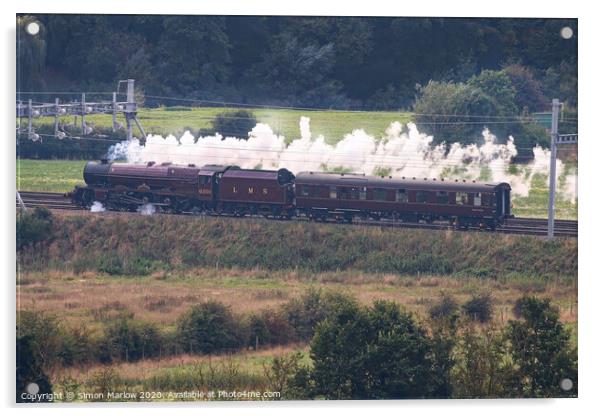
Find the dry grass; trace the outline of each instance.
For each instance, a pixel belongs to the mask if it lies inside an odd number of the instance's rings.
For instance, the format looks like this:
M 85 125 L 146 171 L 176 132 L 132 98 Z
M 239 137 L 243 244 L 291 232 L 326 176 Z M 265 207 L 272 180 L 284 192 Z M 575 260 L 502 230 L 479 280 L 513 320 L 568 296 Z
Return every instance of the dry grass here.
M 190 366 L 207 363 L 217 364 L 227 360 L 234 360 L 238 365 L 240 370 L 255 371 L 262 371 L 262 364 L 274 357 L 308 348 L 306 346 L 294 344 L 289 345 L 268 348 L 257 351 L 244 351 L 233 354 L 193 355 L 185 354 L 157 359 L 148 359 L 135 362 L 122 362 L 109 365 L 95 364 L 83 367 L 56 368 L 51 375 L 51 379 L 56 380 L 70 378 L 81 381 L 89 379 L 91 375 L 108 368 L 112 368 L 121 379 L 135 379 L 141 381 L 152 376 L 161 370 L 176 367 Z
M 181 314 L 193 305 L 203 301 L 216 300 L 229 305 L 235 313 L 245 313 L 278 306 L 313 286 L 353 295 L 366 305 L 377 299 L 386 299 L 395 301 L 424 318 L 429 307 L 444 293 L 455 297 L 459 303 L 465 302 L 475 293 L 487 292 L 492 294 L 494 302 L 494 319 L 504 322 L 511 316 L 512 305 L 521 296 L 528 293 L 550 298 L 561 310 L 562 319 L 566 322 L 577 322 L 577 289 L 575 284 L 556 282 L 545 283 L 539 282 L 512 281 L 504 283 L 493 280 L 443 277 L 439 276 L 403 277 L 390 274 L 371 274 L 356 272 L 334 272 L 314 274 L 294 271 L 268 272 L 260 270 L 248 270 L 199 268 L 180 275 L 154 276 L 135 278 L 117 278 L 101 275 L 75 275 L 56 273 L 31 273 L 24 276 L 28 284 L 19 286 L 19 309 L 33 309 L 50 311 L 56 314 L 66 323 L 78 324 L 83 323 L 92 328 L 97 327 L 121 314 L 126 314 L 164 326 L 172 326 Z

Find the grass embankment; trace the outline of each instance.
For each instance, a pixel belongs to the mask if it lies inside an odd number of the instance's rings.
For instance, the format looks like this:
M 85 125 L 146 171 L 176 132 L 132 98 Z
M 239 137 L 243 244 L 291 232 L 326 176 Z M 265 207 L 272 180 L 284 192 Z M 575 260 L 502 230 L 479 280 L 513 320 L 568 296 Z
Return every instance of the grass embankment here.
M 160 216 L 98 216 L 56 216 L 48 250 L 32 250 L 23 254 L 23 267 L 27 270 L 99 271 L 114 275 L 133 275 L 148 274 L 158 270 L 183 270 L 196 267 L 204 267 L 325 272 L 352 270 L 368 273 L 393 273 L 401 275 L 425 274 L 507 278 L 516 274 L 545 279 L 570 278 L 577 273 L 577 241 L 572 239 L 558 239 L 551 241 L 525 236 L 502 236 L 483 233 L 434 232 L 425 230 L 389 229 L 273 221 L 254 219 L 235 220 L 227 218 Z

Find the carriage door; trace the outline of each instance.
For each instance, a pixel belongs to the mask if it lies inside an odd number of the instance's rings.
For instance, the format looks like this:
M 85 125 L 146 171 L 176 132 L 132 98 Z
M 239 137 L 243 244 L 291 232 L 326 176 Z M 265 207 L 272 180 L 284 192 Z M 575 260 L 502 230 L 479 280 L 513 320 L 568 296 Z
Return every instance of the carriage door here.
M 511 214 L 510 209 L 511 204 L 510 197 L 510 190 L 506 189 L 505 188 L 502 192 L 503 196 L 503 203 L 504 201 L 503 208 L 503 214 L 504 216 L 508 216 Z
M 497 218 L 505 216 L 505 197 L 504 192 L 502 189 L 501 191 L 497 191 L 495 194 L 496 202 L 496 214 Z

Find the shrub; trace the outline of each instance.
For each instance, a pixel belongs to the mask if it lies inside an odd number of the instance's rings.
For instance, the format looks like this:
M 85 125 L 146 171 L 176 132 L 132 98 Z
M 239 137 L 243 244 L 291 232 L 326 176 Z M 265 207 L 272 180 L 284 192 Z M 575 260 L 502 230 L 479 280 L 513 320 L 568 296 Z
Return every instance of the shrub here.
M 61 336 L 61 342 L 57 354 L 63 366 L 68 366 L 96 361 L 97 346 L 88 328 L 83 325 L 82 326 L 68 330 L 63 330 Z
M 440 299 L 434 304 L 430 307 L 428 312 L 431 319 L 437 319 L 448 318 L 453 316 L 457 313 L 459 306 L 455 299 L 451 296 L 444 294 L 442 294 Z
M 234 316 L 229 308 L 220 302 L 210 301 L 192 307 L 178 321 L 177 330 L 180 343 L 185 350 L 192 353 L 210 353 L 231 350 L 242 347 L 248 339 L 248 335 L 236 316 Z
M 290 325 L 294 328 L 298 338 L 304 341 L 310 340 L 314 333 L 316 326 L 328 316 L 347 304 L 356 302 L 352 298 L 343 294 L 332 292 L 324 292 L 319 289 L 311 288 L 299 298 L 293 299 L 283 306 L 283 310 Z
M 249 336 L 247 345 L 256 349 L 258 349 L 260 345 L 269 345 L 271 342 L 270 332 L 264 319 L 263 316 L 256 314 L 252 314 L 248 319 Z
M 34 245 L 49 240 L 52 235 L 52 230 L 53 218 L 52 214 L 48 209 L 41 207 L 37 207 L 33 210 L 29 210 L 25 212 L 20 211 L 17 217 L 16 225 L 17 235 L 17 249 L 20 250 L 27 246 Z
M 530 296 L 521 298 L 517 301 L 514 310 L 520 319 L 509 322 L 504 335 L 506 341 L 509 345 L 509 352 L 519 374 L 518 396 L 535 397 L 546 397 L 577 396 L 577 350 L 570 345 L 570 334 L 560 321 L 558 309 L 552 307 L 549 299 L 540 299 Z M 560 384 L 563 379 L 571 379 L 574 388 L 566 392 L 560 388 Z
M 492 299 L 490 294 L 483 294 L 479 295 L 473 295 L 472 298 L 462 305 L 462 309 L 465 314 L 471 319 L 482 323 L 490 321 L 492 316 L 493 308 L 492 303 Z
M 127 361 L 134 361 L 158 355 L 162 341 L 159 331 L 154 324 L 132 320 L 127 318 L 121 318 L 109 325 L 105 329 L 105 334 L 102 342 L 104 355 L 109 360 L 117 359 Z
M 99 260 L 98 271 L 104 273 L 111 275 L 118 275 L 123 274 L 123 261 L 114 253 L 108 253 L 101 256 Z
M 274 345 L 280 345 L 289 343 L 295 341 L 297 338 L 297 334 L 294 327 L 290 324 L 284 311 L 282 310 L 274 310 L 269 309 L 262 311 L 260 315 L 269 333 L 270 343 Z
M 300 352 L 297 352 L 275 357 L 269 366 L 264 364 L 264 373 L 268 383 L 268 390 L 281 393 L 279 399 L 294 400 L 305 399 L 311 397 L 310 386 L 310 369 L 302 364 L 303 356 Z
M 107 396 L 111 392 L 118 391 L 122 383 L 121 379 L 113 367 L 107 367 L 93 373 L 87 384 L 92 391 L 98 393 L 102 393 L 101 401 L 108 400 Z
M 39 366 L 45 370 L 49 370 L 59 364 L 58 352 L 61 348 L 62 334 L 62 329 L 56 316 L 44 312 L 32 311 L 19 311 L 17 317 L 17 338 L 28 337 L 27 343 L 33 358 L 37 360 Z
M 248 139 L 248 133 L 257 125 L 257 120 L 251 111 L 244 110 L 237 110 L 239 111 L 224 112 L 216 115 L 212 123 L 214 130 L 224 136 L 244 139 Z

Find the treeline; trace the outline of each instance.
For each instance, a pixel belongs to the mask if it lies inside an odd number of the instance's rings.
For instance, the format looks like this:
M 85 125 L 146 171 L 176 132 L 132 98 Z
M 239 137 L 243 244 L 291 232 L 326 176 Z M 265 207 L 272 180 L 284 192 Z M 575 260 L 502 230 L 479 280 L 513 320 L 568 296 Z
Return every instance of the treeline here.
M 205 100 L 242 102 L 255 104 L 374 109 L 412 108 L 417 84 L 424 86 L 431 80 L 442 82 L 463 82 L 487 69 L 498 70 L 508 66 L 519 65 L 531 71 L 545 98 L 558 97 L 572 107 L 577 107 L 577 19 L 439 18 L 231 16 L 76 15 L 40 15 L 18 17 L 19 41 L 18 90 L 39 90 L 114 91 L 118 79 L 135 78 L 141 92 L 147 95 L 184 97 Z M 25 24 L 34 19 L 42 23 L 41 32 L 35 38 L 24 31 Z M 562 39 L 559 31 L 567 25 L 575 31 L 572 39 Z M 147 97 L 146 105 L 181 104 Z M 531 111 L 544 108 L 544 102 L 535 97 Z
M 91 334 L 85 327 L 69 328 L 60 323 L 55 316 L 40 312 L 21 311 L 18 315 L 17 336 L 17 401 L 27 382 L 36 382 L 42 389 L 41 393 L 53 391 L 52 382 L 47 374 L 58 367 L 80 366 L 101 363 L 134 362 L 141 359 L 163 357 L 184 353 L 197 354 L 231 353 L 294 342 L 309 343 L 309 365 L 299 353 L 274 358 L 263 376 L 250 374 L 240 378 L 237 368 L 220 368 L 231 376 L 216 379 L 216 368 L 199 368 L 170 375 L 159 373 L 139 382 L 152 390 L 193 388 L 221 390 L 225 388 L 261 387 L 279 391 L 283 399 L 307 399 L 318 398 L 341 399 L 546 397 L 577 396 L 577 356 L 568 331 L 559 320 L 558 310 L 546 300 L 523 296 L 513 307 L 516 318 L 500 329 L 491 324 L 480 325 L 476 316 L 467 312 L 475 298 L 459 309 L 453 299 L 444 298 L 434 303 L 428 320 L 422 322 L 395 302 L 378 300 L 369 306 L 360 305 L 354 297 L 313 289 L 273 310 L 265 310 L 243 316 L 233 314 L 229 308 L 219 302 L 206 302 L 194 306 L 180 317 L 175 328 L 162 331 L 155 325 L 124 316 L 107 322 L 101 335 Z M 107 390 L 107 376 L 114 390 L 120 387 L 117 375 L 108 371 L 94 376 L 93 382 Z M 230 385 L 234 376 L 242 384 Z M 72 388 L 78 384 L 71 380 Z

